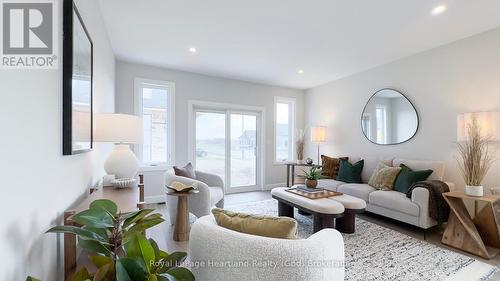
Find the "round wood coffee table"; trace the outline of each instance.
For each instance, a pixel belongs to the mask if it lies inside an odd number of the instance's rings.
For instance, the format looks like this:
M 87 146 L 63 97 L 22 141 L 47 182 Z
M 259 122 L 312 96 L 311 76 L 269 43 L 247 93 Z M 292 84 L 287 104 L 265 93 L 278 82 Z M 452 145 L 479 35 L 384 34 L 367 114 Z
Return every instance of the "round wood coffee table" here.
M 198 190 L 191 190 L 183 192 L 178 192 L 171 189 L 167 188 L 167 196 L 174 196 L 178 197 L 177 211 L 175 223 L 174 227 L 173 238 L 174 241 L 188 241 L 189 239 L 190 226 L 189 223 L 188 198 L 190 195 L 195 194 L 199 192 Z

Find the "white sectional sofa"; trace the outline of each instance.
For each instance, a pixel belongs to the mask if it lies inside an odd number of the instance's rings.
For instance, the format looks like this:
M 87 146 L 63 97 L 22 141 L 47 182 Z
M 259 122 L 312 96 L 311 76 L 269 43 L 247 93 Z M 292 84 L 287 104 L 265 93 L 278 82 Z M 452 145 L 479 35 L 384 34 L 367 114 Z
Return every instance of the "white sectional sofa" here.
M 238 232 L 218 226 L 213 216 L 209 215 L 198 219 L 191 227 L 189 249 L 189 258 L 193 265 L 191 269 L 198 281 L 216 281 L 220 280 L 241 281 L 272 280 L 302 281 L 306 280 L 323 281 L 329 281 L 344 280 L 345 269 L 344 244 L 342 235 L 335 229 L 324 229 L 312 235 L 306 239 L 298 239 L 294 240 L 270 238 L 247 234 Z
M 406 194 L 396 191 L 379 191 L 367 184 L 377 164 L 381 161 L 390 166 L 398 166 L 402 163 L 414 170 L 420 170 L 429 169 L 434 170 L 428 180 L 443 180 L 445 166 L 444 162 L 434 161 L 423 161 L 397 158 L 389 159 L 350 157 L 349 162 L 354 163 L 362 159 L 364 160 L 364 167 L 362 173 L 363 184 L 350 184 L 330 179 L 325 179 L 319 180 L 318 186 L 326 189 L 338 191 L 365 200 L 367 204 L 366 211 L 374 213 L 397 220 L 420 227 L 420 228 L 427 229 L 437 224 L 437 222 L 429 216 L 429 190 L 422 188 L 414 188 L 411 198 L 407 198 Z M 451 190 L 455 189 L 454 184 L 446 182 Z

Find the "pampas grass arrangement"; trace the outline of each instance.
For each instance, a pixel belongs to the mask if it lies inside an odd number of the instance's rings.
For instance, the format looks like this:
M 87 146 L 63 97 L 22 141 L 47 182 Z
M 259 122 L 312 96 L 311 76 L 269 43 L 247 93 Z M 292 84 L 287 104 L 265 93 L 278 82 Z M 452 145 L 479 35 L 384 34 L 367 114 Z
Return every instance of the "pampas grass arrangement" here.
M 296 131 L 296 150 L 297 160 L 299 160 L 299 161 L 304 159 L 304 155 L 305 139 L 305 130 L 303 129 L 301 129 Z
M 481 184 L 492 165 L 494 160 L 489 151 L 488 144 L 489 139 L 481 136 L 481 129 L 475 116 L 472 120 L 467 129 L 468 140 L 457 144 L 459 155 L 457 159 L 461 173 L 466 185 L 471 186 L 481 186 Z

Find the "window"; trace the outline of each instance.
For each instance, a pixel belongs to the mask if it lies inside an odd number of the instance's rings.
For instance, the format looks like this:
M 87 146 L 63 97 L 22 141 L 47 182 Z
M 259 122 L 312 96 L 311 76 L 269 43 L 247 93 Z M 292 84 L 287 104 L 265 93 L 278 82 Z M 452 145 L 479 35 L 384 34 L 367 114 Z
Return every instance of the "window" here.
M 274 108 L 275 114 L 275 162 L 278 163 L 289 162 L 294 161 L 294 142 L 295 120 L 295 99 L 289 98 L 275 97 L 275 104 Z
M 144 140 L 143 144 L 135 147 L 136 153 L 138 157 L 143 164 L 166 164 L 173 164 L 173 129 L 174 89 L 175 91 L 174 83 L 142 79 L 137 78 L 135 81 L 135 97 L 134 101 L 135 107 L 135 114 L 143 117 Z

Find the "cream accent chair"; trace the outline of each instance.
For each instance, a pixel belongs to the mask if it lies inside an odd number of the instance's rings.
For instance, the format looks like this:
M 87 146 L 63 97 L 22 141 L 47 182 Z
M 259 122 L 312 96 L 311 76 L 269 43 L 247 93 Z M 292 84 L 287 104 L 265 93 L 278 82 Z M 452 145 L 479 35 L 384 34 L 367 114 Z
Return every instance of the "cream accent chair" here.
M 262 280 L 285 281 L 302 281 L 306 280 L 327 281 L 344 280 L 344 243 L 341 234 L 333 229 L 324 229 L 303 240 L 293 240 L 270 238 L 241 233 L 218 226 L 212 214 L 198 219 L 192 226 L 190 234 L 189 251 L 189 258 L 192 264 L 191 270 L 198 281 L 255 281 Z
M 188 197 L 188 202 L 189 212 L 199 218 L 200 217 L 211 214 L 211 210 L 215 205 L 219 208 L 224 208 L 224 184 L 222 180 L 219 176 L 199 171 L 195 171 L 196 175 L 196 179 L 187 178 L 175 175 L 174 170 L 172 169 L 165 172 L 165 184 L 167 185 L 175 181 L 190 185 L 196 182 L 199 192 Z M 170 221 L 174 225 L 177 212 L 177 197 L 171 196 L 166 196 L 166 203 L 169 211 Z

